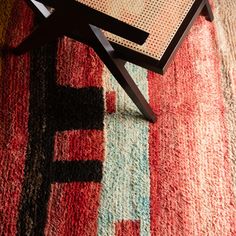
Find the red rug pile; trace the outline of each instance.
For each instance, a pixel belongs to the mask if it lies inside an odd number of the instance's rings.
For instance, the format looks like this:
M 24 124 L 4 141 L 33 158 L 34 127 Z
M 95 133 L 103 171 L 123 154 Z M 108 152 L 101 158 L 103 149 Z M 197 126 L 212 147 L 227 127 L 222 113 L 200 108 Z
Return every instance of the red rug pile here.
M 221 62 L 217 44 L 215 26 L 200 16 L 177 54 L 166 74 L 161 76 L 131 64 L 127 64 L 128 69 L 147 98 L 159 118 L 154 125 L 143 120 L 137 109 L 115 81 L 99 59 L 91 49 L 67 38 L 49 44 L 20 57 L 2 53 L 0 60 L 0 235 L 58 235 L 99 236 L 194 235 L 236 235 L 235 222 L 235 198 L 233 190 L 233 163 L 230 158 L 232 154 L 228 140 L 229 128 L 226 117 L 224 92 L 221 80 Z M 8 0 L 0 3 L 0 45 L 16 45 L 33 29 L 33 13 L 23 1 Z

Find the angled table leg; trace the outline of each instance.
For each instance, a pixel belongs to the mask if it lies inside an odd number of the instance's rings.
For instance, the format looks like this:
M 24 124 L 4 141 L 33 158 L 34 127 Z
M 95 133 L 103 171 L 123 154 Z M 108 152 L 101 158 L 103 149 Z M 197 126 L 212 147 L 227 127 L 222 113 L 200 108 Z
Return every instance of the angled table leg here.
M 104 35 L 100 29 L 94 26 L 90 25 L 82 25 L 78 27 L 79 29 L 78 40 L 81 41 L 81 36 L 88 45 L 92 46 L 121 86 L 139 109 L 146 119 L 152 122 L 156 122 L 156 117 L 150 106 L 136 85 L 126 69 L 124 65 L 125 61 L 119 58 L 116 58 L 114 54 L 115 52 L 111 45 Z M 63 9 L 60 10 L 53 13 L 30 35 L 17 47 L 13 50 L 17 54 L 22 54 L 34 48 L 38 47 L 55 39 L 62 35 L 66 35 L 71 32 L 73 32 L 76 23 L 72 20 L 73 16 L 69 17 L 65 14 Z M 75 39 L 78 37 L 76 35 Z
M 124 61 L 118 58 L 115 58 L 114 52 L 115 54 L 115 52 L 111 45 L 108 41 L 103 34 L 100 29 L 94 26 L 90 25 L 93 36 L 94 36 L 93 47 L 96 52 L 121 86 L 139 109 L 146 119 L 152 122 L 156 122 L 156 116 L 135 83 L 124 66 Z
M 203 9 L 202 14 L 207 18 L 205 19 L 211 22 L 214 20 L 214 16 L 210 5 L 208 0 L 205 0 L 206 3 Z

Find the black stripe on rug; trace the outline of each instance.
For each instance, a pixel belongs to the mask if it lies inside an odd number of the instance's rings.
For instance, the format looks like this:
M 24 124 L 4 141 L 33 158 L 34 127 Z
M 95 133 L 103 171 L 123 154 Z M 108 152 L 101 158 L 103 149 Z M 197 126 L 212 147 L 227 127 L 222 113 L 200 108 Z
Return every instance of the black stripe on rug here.
M 63 183 L 74 182 L 101 182 L 102 176 L 102 161 L 90 160 L 88 161 L 57 161 L 53 162 L 52 167 L 52 177 L 51 182 Z
M 75 89 L 64 87 L 60 87 L 56 84 L 57 42 L 53 42 L 45 46 L 30 53 L 31 60 L 30 83 L 30 99 L 28 128 L 29 136 L 25 166 L 23 183 L 17 228 L 19 235 L 44 235 L 44 230 L 47 219 L 47 207 L 51 189 L 51 181 L 65 182 L 76 181 L 82 182 L 89 181 L 100 182 L 102 177 L 102 162 L 98 161 L 93 161 L 86 163 L 79 161 L 73 163 L 75 167 L 71 169 L 71 163 L 53 162 L 54 150 L 54 136 L 56 131 L 79 129 L 94 129 L 103 130 L 104 109 L 103 92 L 101 88 L 91 88 Z M 61 176 L 58 175 L 61 171 Z

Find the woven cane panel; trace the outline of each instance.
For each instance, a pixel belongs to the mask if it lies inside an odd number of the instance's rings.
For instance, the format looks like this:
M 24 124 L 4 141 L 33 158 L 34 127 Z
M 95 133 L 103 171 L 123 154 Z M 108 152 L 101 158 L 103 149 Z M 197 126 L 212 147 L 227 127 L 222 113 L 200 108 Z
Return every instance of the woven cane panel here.
M 150 34 L 145 43 L 141 46 L 124 39 L 120 37 L 107 32 L 105 34 L 109 40 L 149 56 L 155 59 L 160 60 L 171 41 L 195 0 L 76 0 L 95 9 L 143 30 Z

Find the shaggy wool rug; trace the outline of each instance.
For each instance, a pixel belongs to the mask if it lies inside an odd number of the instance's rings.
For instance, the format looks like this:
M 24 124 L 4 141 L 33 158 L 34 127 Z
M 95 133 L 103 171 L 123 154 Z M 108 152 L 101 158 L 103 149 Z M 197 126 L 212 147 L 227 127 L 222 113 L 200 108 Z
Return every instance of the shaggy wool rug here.
M 109 73 L 92 49 L 65 37 L 19 57 L 1 52 L 0 59 L 0 235 L 26 235 L 119 236 L 174 235 L 195 236 L 199 235 L 230 236 L 236 235 L 235 217 L 236 171 L 236 51 L 235 16 L 236 4 L 234 0 L 215 0 L 215 23 L 210 23 L 203 17 L 198 18 L 165 75 L 161 76 L 132 64 L 127 64 L 127 68 L 158 116 L 156 124 L 151 124 L 144 120 L 137 109 Z M 31 31 L 34 23 L 32 10 L 22 1 L 9 0 L 0 2 L 0 45 L 16 46 Z

